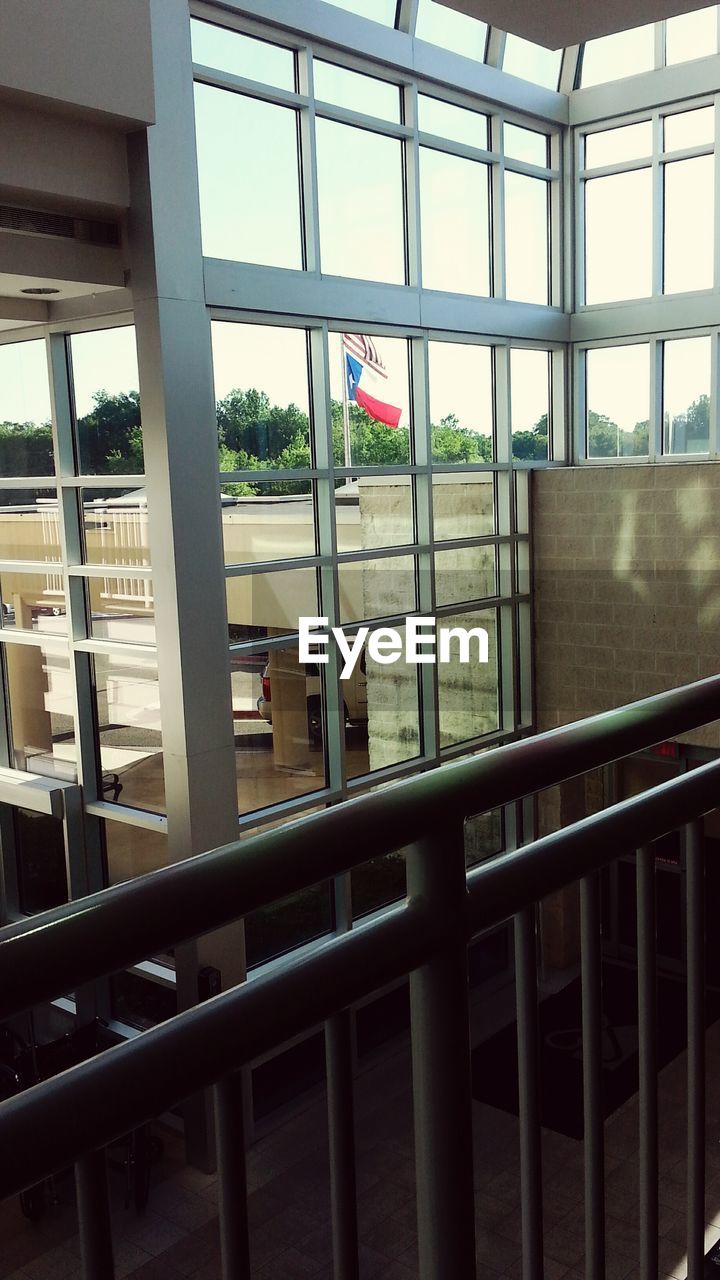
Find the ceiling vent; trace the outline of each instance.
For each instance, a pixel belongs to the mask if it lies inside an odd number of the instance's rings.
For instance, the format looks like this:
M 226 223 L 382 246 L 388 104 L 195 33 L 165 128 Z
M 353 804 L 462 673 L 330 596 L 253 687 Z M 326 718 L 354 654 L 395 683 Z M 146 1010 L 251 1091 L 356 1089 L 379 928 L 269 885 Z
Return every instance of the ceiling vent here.
M 112 246 L 119 244 L 119 230 L 116 224 L 100 222 L 44 211 L 33 210 L 0 204 L 0 229 L 45 236 L 69 239 L 104 246 Z

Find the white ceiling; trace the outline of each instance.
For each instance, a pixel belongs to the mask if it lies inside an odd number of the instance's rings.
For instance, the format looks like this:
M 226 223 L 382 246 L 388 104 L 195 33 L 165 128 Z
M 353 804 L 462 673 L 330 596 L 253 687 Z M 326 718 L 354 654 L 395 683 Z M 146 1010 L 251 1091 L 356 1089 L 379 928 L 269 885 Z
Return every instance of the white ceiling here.
M 661 19 L 696 10 L 707 5 L 699 5 L 696 0 L 618 0 L 546 0 L 540 3 L 535 0 L 436 0 L 441 4 L 482 20 L 504 31 L 511 32 L 553 50 L 577 44 L 589 39 L 638 26 Z

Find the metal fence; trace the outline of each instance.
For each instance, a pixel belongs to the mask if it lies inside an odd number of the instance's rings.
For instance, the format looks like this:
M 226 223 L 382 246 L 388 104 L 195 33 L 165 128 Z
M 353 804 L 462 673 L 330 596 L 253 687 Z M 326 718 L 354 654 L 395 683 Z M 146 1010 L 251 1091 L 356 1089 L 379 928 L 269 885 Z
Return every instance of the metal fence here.
M 541 1136 L 538 1079 L 538 985 L 535 906 L 548 892 L 581 881 L 582 1035 L 585 1148 L 586 1275 L 592 1280 L 605 1276 L 603 1115 L 601 1092 L 602 1039 L 600 869 L 620 856 L 637 851 L 640 1126 L 641 1277 L 658 1277 L 658 1135 L 653 858 L 649 842 L 683 826 L 687 832 L 688 1260 L 691 1280 L 702 1276 L 704 1223 L 704 913 L 702 815 L 717 807 L 720 760 L 465 873 L 464 819 L 523 797 L 720 718 L 719 676 L 416 777 L 375 793 L 10 926 L 0 934 L 0 1021 L 205 932 L 374 857 L 407 848 L 407 900 L 394 910 L 301 956 L 290 955 L 269 974 L 235 988 L 0 1105 L 0 1197 L 8 1196 L 74 1163 L 85 1280 L 110 1280 L 113 1274 L 111 1227 L 103 1149 L 107 1144 L 208 1086 L 215 1091 L 223 1280 L 250 1278 L 242 1066 L 319 1023 L 325 1022 L 335 1280 L 354 1280 L 359 1275 L 350 1007 L 390 982 L 409 974 L 420 1276 L 424 1280 L 462 1280 L 476 1275 L 475 1256 L 467 944 L 478 933 L 513 917 L 515 938 L 524 1278 L 543 1275 Z

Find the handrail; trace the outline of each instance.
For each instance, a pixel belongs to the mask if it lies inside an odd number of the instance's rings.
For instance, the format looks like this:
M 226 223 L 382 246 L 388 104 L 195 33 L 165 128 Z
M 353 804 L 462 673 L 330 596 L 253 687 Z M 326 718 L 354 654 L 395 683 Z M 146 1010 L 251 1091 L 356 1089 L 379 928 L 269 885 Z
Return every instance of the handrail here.
M 278 970 L 224 993 L 0 1105 L 0 1133 L 14 1160 L 0 1166 L 0 1199 L 22 1189 L 40 1176 L 74 1163 L 88 1148 L 105 1145 L 272 1048 L 423 963 L 445 936 L 470 938 L 478 929 L 495 926 L 553 890 L 580 879 L 641 843 L 645 844 L 717 807 L 720 761 L 715 761 L 482 865 L 473 872 L 460 916 L 437 914 L 431 902 L 415 899 L 356 931 L 332 938 L 301 959 L 290 955 Z M 42 1151 L 32 1139 L 43 1132 Z
M 720 676 L 715 676 L 497 749 L 394 784 L 380 792 L 363 795 L 344 804 L 195 857 L 6 927 L 0 934 L 0 1020 L 226 924 L 262 906 L 424 838 L 442 839 L 449 813 L 471 815 L 500 806 L 720 718 Z

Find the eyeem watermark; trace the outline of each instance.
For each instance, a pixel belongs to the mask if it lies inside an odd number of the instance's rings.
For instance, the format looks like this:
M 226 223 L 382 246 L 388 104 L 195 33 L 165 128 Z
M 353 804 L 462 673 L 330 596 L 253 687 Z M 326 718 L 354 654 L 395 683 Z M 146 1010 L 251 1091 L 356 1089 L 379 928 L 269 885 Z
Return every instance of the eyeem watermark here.
M 402 633 L 393 627 L 371 628 L 362 626 L 354 637 L 347 637 L 340 628 L 332 628 L 330 633 L 317 630 L 328 625 L 328 617 L 300 617 L 299 622 L 299 660 L 303 663 L 327 664 L 328 660 L 326 649 L 331 634 L 344 660 L 340 677 L 343 681 L 349 679 L 366 644 L 369 657 L 378 664 L 390 665 L 403 658 L 407 664 L 442 664 L 454 661 L 453 642 L 457 641 L 457 660 L 464 665 L 474 660 L 480 663 L 489 662 L 489 643 L 487 630 L 483 628 L 444 627 L 436 628 L 436 618 L 427 617 L 408 617 Z M 471 656 L 475 647 L 476 657 Z

